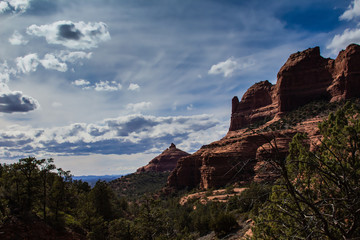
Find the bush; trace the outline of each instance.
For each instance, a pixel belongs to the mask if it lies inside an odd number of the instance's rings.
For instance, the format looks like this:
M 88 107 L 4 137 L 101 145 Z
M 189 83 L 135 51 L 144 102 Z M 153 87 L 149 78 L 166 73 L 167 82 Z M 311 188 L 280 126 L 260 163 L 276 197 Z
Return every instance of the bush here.
M 122 218 L 111 221 L 109 224 L 109 233 L 110 239 L 114 239 L 115 240 L 119 239 L 119 240 L 123 239 L 132 240 L 133 238 L 133 231 L 132 222 L 128 220 Z
M 219 237 L 227 235 L 229 233 L 238 226 L 238 224 L 235 217 L 231 214 L 227 213 L 220 213 L 216 218 L 212 220 L 210 226 L 212 231 L 213 230 L 216 234 Z
M 251 211 L 255 216 L 257 212 L 259 207 L 259 206 L 267 200 L 271 191 L 271 186 L 263 184 L 253 183 L 249 186 L 249 188 L 242 192 L 243 193 L 239 196 L 235 196 L 229 199 L 229 210 L 236 210 L 240 212 L 241 213 L 246 213 Z

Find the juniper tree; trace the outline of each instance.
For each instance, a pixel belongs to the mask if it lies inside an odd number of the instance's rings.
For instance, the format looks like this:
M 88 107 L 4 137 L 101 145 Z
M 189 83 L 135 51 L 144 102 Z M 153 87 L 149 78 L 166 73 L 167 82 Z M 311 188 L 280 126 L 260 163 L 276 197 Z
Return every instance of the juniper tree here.
M 253 229 L 255 239 L 356 239 L 360 237 L 360 188 L 359 184 L 360 174 L 360 110 L 353 105 L 348 103 L 334 114 L 330 114 L 327 120 L 319 125 L 320 132 L 322 136 L 321 143 L 315 150 L 310 151 L 311 143 L 305 135 L 297 134 L 290 145 L 289 155 L 285 161 L 278 160 L 273 162 L 281 172 L 281 177 L 273 189 L 269 200 L 255 220 L 255 225 Z

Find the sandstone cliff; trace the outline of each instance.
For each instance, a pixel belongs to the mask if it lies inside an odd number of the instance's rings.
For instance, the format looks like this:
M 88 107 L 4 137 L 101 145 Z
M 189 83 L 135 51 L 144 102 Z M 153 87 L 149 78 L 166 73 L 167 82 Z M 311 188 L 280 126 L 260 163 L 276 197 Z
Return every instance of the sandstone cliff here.
M 273 180 L 277 173 L 268 165 L 266 160 L 273 157 L 286 158 L 289 143 L 294 135 L 298 132 L 307 133 L 315 145 L 319 140 L 318 123 L 329 113 L 320 109 L 324 106 L 319 106 L 320 111 L 311 115 L 313 105 L 296 115 L 295 120 L 286 120 L 286 116 L 308 103 L 321 100 L 329 103 L 356 97 L 360 97 L 360 46 L 353 44 L 341 51 L 335 60 L 322 58 L 319 47 L 311 48 L 304 51 L 292 54 L 280 70 L 277 77 L 277 82 L 274 86 L 268 81 L 263 81 L 255 84 L 247 90 L 240 101 L 236 96 L 232 100 L 232 111 L 229 132 L 223 139 L 204 146 L 192 155 L 180 159 L 176 167 L 170 175 L 168 181 L 168 186 L 179 189 L 187 187 L 199 187 L 204 189 L 223 186 L 230 182 L 244 182 Z M 253 131 L 247 128 L 252 125 Z M 276 145 L 276 152 L 272 146 Z
M 159 155 L 150 161 L 147 165 L 142 167 L 137 170 L 137 173 L 146 172 L 162 172 L 171 171 L 175 168 L 177 163 L 180 158 L 190 155 L 190 154 L 179 149 L 172 143 L 169 148 L 168 148 Z
M 267 81 L 259 82 L 250 87 L 243 96 L 240 102 L 236 96 L 232 101 L 232 111 L 230 127 L 229 131 L 234 131 L 246 127 L 253 123 L 264 120 L 268 120 L 276 116 L 293 110 L 305 104 L 315 100 L 320 100 L 337 101 L 356 97 L 360 97 L 360 46 L 355 44 L 350 44 L 345 50 L 341 51 L 336 59 L 324 58 L 320 55 L 320 51 L 319 47 L 311 48 L 304 51 L 292 54 L 287 61 L 281 68 L 277 76 L 277 83 L 274 85 Z

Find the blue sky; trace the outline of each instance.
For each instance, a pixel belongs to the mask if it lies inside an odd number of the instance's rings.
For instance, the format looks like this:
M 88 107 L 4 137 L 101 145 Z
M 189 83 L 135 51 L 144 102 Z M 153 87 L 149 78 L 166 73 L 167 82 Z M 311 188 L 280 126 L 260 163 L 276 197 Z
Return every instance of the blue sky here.
M 217 0 L 47 0 L 0 0 L 0 158 L 2 163 L 12 163 L 23 157 L 54 158 L 57 165 L 77 175 L 89 175 L 122 174 L 132 172 L 163 151 L 173 142 L 181 149 L 193 153 L 203 145 L 222 138 L 228 131 L 232 97 L 241 95 L 255 82 L 266 80 L 276 83 L 276 74 L 291 53 L 320 45 L 322 56 L 333 58 L 350 43 L 360 43 L 360 0 L 348 1 L 304 0 L 300 1 L 272 0 L 267 1 Z

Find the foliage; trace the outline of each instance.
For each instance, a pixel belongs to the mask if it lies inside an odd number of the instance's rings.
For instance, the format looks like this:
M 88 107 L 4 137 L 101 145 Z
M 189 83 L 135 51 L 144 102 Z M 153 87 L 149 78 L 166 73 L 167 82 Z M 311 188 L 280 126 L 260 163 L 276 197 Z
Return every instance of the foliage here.
M 133 240 L 134 239 L 134 235 L 133 228 L 134 230 L 133 222 L 129 220 L 123 218 L 119 218 L 114 220 L 109 223 L 109 230 L 110 236 L 109 234 L 110 239 L 117 240 L 125 239 L 129 240 Z
M 117 195 L 121 197 L 126 197 L 132 200 L 138 199 L 145 194 L 154 193 L 160 191 L 166 185 L 167 179 L 169 175 L 169 172 L 144 172 L 140 173 L 135 173 L 127 175 L 115 180 L 111 181 L 110 185 Z
M 211 229 L 215 232 L 217 236 L 221 237 L 224 236 L 230 232 L 238 226 L 235 216 L 229 213 L 220 213 L 211 223 Z
M 358 182 L 360 178 L 360 110 L 354 105 L 348 103 L 334 114 L 330 114 L 327 120 L 320 124 L 319 128 L 323 138 L 315 151 L 310 151 L 310 142 L 305 135 L 297 134 L 290 145 L 290 153 L 285 162 L 280 160 L 275 163 L 281 171 L 281 178 L 272 190 L 269 203 L 264 206 L 259 215 L 255 220 L 254 235 L 256 239 L 354 239 L 360 237 L 360 188 Z
M 145 185 L 146 181 L 152 183 L 160 183 L 154 188 L 146 186 L 139 191 L 134 191 L 130 198 L 118 198 L 108 183 L 99 180 L 92 189 L 86 182 L 78 181 L 73 181 L 69 172 L 56 167 L 52 159 L 38 159 L 30 157 L 25 159 L 20 159 L 18 163 L 0 165 L 0 228 L 7 223 L 13 214 L 25 219 L 35 215 L 51 226 L 59 230 L 69 229 L 90 239 L 127 239 L 131 240 L 154 239 L 195 239 L 213 231 L 220 236 L 226 235 L 237 226 L 236 219 L 226 203 L 220 203 L 210 202 L 206 205 L 192 202 L 183 206 L 179 204 L 179 199 L 176 195 L 166 196 L 152 195 L 150 194 L 134 198 L 144 191 L 155 191 L 165 182 L 165 178 L 168 174 L 157 174 L 152 173 L 143 175 L 131 176 L 133 182 L 132 187 L 136 188 Z
M 345 102 L 343 101 L 329 103 L 328 101 L 313 101 L 294 110 L 285 114 L 282 118 L 266 127 L 263 131 L 273 131 L 290 128 L 301 122 L 305 121 L 308 119 L 315 117 L 325 117 L 331 113 L 339 109 L 345 105 Z M 250 129 L 254 129 L 266 123 L 269 119 L 265 119 L 250 125 Z M 359 100 L 353 100 L 353 103 L 358 106 L 360 105 Z
M 247 213 L 251 212 L 255 217 L 258 213 L 259 208 L 261 207 L 263 203 L 267 201 L 268 198 L 271 191 L 271 186 L 267 184 L 251 183 L 248 189 L 244 190 L 240 196 L 233 196 L 233 197 L 229 199 L 229 210 L 235 210 L 240 213 Z

